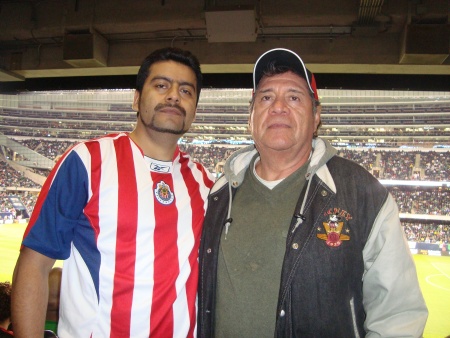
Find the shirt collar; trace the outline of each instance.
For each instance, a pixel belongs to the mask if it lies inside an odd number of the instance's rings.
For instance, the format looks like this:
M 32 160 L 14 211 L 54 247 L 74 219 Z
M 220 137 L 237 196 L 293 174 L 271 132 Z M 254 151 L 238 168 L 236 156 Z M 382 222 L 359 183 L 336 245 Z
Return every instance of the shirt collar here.
M 173 162 L 171 161 L 162 161 L 158 160 L 145 156 L 144 155 L 144 160 L 145 160 L 150 170 L 150 171 L 160 173 L 172 173 L 173 166 Z

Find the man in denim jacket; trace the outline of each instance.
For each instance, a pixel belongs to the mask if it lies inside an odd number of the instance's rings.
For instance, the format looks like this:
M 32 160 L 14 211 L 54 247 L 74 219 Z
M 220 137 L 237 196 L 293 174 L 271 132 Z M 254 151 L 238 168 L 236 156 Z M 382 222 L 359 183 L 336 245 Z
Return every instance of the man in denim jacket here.
M 367 171 L 353 162 L 336 156 L 337 151 L 326 141 L 317 136 L 321 110 L 314 78 L 298 55 L 287 49 L 274 49 L 263 54 L 256 62 L 253 73 L 254 91 L 251 103 L 249 125 L 255 144 L 233 154 L 226 162 L 223 175 L 211 190 L 200 250 L 200 264 L 198 337 L 421 337 L 428 313 L 418 282 L 414 263 L 402 230 L 395 201 L 385 188 Z

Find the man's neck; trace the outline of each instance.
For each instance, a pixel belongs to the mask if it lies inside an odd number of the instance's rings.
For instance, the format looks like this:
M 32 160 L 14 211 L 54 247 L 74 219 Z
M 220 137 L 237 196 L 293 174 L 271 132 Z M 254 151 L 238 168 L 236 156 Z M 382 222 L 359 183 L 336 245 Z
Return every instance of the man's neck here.
M 177 146 L 177 142 L 179 138 L 175 135 L 167 133 L 161 133 L 157 132 L 151 133 L 145 133 L 136 129 L 129 134 L 130 138 L 141 148 L 145 156 L 151 157 L 151 158 L 163 161 L 170 161 L 172 160 Z
M 310 157 L 311 149 L 307 149 L 305 152 L 294 154 L 288 151 L 260 151 L 260 161 L 256 165 L 256 171 L 259 177 L 268 181 L 272 181 L 285 178 L 289 176 L 307 162 Z

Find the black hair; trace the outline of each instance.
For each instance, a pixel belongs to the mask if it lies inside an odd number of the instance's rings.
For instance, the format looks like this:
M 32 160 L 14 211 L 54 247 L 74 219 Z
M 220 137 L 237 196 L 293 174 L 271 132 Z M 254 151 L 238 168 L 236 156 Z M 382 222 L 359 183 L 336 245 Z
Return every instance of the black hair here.
M 202 80 L 203 78 L 200 67 L 200 64 L 197 58 L 189 51 L 171 47 L 159 49 L 154 51 L 145 58 L 140 67 L 139 71 L 137 75 L 136 84 L 136 90 L 141 93 L 144 86 L 146 80 L 149 75 L 149 71 L 152 64 L 161 61 L 169 61 L 169 60 L 177 62 L 187 66 L 192 69 L 195 74 L 197 82 L 196 86 L 197 96 L 197 105 L 202 87 Z
M 10 283 L 8 282 L 4 282 L 0 283 L 0 321 L 3 321 L 10 318 L 11 316 L 11 294 L 12 288 Z

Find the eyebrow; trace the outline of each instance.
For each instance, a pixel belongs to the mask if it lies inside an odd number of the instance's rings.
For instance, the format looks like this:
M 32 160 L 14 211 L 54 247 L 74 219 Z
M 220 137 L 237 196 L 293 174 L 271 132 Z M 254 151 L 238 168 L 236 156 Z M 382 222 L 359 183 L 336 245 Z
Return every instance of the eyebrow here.
M 170 78 L 163 76 L 156 76 L 152 78 L 151 78 L 150 82 L 154 82 L 156 80 L 164 80 L 170 83 L 176 82 L 180 85 L 178 86 L 187 86 L 191 87 L 196 93 L 196 87 L 193 83 L 186 81 L 175 81 L 171 78 Z
M 290 88 L 286 91 L 289 92 L 303 94 L 305 94 L 305 92 L 303 89 L 291 88 Z M 269 92 L 273 92 L 276 90 L 272 87 L 262 90 L 257 90 L 257 93 L 261 93 L 264 94 Z

